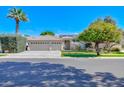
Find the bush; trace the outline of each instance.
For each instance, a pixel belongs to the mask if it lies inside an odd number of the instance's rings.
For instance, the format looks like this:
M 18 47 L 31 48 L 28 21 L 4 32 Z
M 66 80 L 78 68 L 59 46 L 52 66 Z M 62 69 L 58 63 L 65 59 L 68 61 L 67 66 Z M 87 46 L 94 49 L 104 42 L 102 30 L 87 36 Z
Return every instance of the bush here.
M 81 51 L 81 46 L 79 45 L 77 46 L 76 46 L 75 50 L 79 51 L 80 49 Z
M 114 52 L 120 52 L 120 48 L 115 47 L 117 48 L 112 48 L 111 51 Z
M 26 42 L 26 38 L 19 35 L 0 35 L 1 47 L 3 51 L 8 51 L 10 53 L 14 53 L 21 52 L 25 50 Z
M 93 47 L 92 43 L 86 43 L 85 46 L 87 48 L 93 48 Z

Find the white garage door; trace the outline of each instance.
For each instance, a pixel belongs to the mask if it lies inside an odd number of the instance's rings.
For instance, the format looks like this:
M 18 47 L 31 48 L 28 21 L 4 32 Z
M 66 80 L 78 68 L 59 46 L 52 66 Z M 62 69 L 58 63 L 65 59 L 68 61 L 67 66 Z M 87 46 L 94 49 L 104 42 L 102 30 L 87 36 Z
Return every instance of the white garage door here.
M 29 43 L 29 49 L 32 51 L 42 51 L 55 50 L 61 50 L 62 44 L 61 43 L 57 44 L 59 43 L 55 44 L 47 44 L 33 43 Z

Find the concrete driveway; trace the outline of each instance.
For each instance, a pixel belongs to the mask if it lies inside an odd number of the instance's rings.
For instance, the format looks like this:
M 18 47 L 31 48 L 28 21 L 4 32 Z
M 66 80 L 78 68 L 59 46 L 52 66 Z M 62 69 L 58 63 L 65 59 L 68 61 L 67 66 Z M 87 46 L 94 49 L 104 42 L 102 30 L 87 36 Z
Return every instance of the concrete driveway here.
M 9 56 L 1 57 L 4 58 L 60 58 L 61 56 L 61 51 L 24 51 L 24 52 L 12 54 L 7 55 Z

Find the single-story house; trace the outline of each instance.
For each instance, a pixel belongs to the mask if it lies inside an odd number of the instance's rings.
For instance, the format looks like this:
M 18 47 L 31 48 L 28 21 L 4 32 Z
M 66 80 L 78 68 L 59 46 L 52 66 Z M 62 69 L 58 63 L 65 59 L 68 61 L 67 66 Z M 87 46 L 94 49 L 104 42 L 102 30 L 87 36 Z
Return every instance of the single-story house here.
M 46 36 L 32 37 L 27 37 L 27 40 L 28 50 L 35 51 L 41 51 L 56 50 L 78 50 L 79 48 L 82 49 L 94 50 L 94 46 L 93 44 L 93 48 L 89 49 L 91 48 L 86 48 L 86 42 L 79 42 L 74 39 L 78 36 L 74 35 L 64 35 L 56 36 L 44 35 Z M 114 47 L 118 47 L 118 48 L 122 49 L 123 46 L 124 48 L 124 37 L 123 37 L 120 43 L 120 44 L 115 45 Z M 106 47 L 105 46 L 104 42 L 103 44 L 101 43 L 99 47 L 102 48 Z
M 74 42 L 73 39 L 77 36 L 73 35 L 64 35 L 56 36 L 44 35 L 46 36 L 34 37 L 27 37 L 27 40 L 28 50 L 34 51 L 38 51 L 53 50 L 69 50 L 76 49 L 79 44 L 81 47 L 81 48 L 85 48 L 85 44 L 83 44 L 79 42 Z
M 62 50 L 63 48 L 63 40 L 61 38 L 53 36 L 47 35 L 43 36 L 37 37 L 27 37 L 27 41 L 29 49 L 29 50 L 33 51 L 37 51 L 50 50 Z

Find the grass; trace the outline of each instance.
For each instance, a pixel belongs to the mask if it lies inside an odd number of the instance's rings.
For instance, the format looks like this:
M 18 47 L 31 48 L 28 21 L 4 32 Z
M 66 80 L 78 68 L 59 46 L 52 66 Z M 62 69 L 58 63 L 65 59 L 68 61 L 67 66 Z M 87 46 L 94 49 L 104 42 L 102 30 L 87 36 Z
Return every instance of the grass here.
M 67 57 L 95 57 L 98 56 L 94 53 L 88 52 L 74 52 L 70 51 L 72 52 L 62 52 L 62 56 Z
M 95 52 L 87 51 L 88 52 L 84 51 L 62 51 L 61 53 L 62 57 L 124 57 L 124 53 L 120 52 L 104 53 L 103 53 L 99 56 L 97 56 Z
M 6 56 L 8 54 L 4 53 L 0 53 L 0 56 Z
M 124 57 L 124 54 L 119 53 L 121 54 L 113 54 L 109 53 L 111 54 L 101 54 L 100 57 Z

